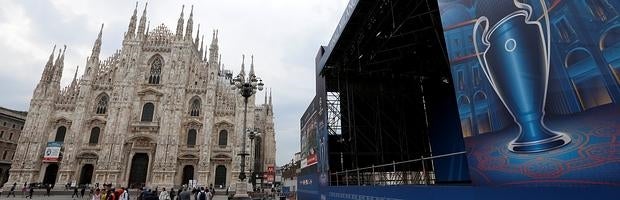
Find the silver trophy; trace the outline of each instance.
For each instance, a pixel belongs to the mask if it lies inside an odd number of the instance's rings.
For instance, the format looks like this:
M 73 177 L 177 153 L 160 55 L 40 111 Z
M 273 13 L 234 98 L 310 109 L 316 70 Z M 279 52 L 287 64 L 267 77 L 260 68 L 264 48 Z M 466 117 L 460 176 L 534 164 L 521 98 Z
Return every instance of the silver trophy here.
M 520 153 L 529 153 L 546 151 L 564 146 L 572 141 L 567 134 L 551 130 L 544 125 L 544 110 L 549 72 L 550 45 L 549 18 L 544 0 L 540 0 L 543 11 L 543 17 L 546 23 L 542 25 L 539 21 L 531 19 L 532 9 L 530 5 L 514 0 L 514 4 L 518 9 L 500 19 L 497 23 L 490 27 L 488 16 L 481 16 L 477 19 L 473 31 L 473 40 L 476 53 L 482 69 L 497 94 L 519 127 L 519 135 L 508 144 L 508 149 L 513 152 Z M 478 35 L 478 28 L 483 27 L 482 33 Z M 479 46 L 485 47 L 481 52 Z

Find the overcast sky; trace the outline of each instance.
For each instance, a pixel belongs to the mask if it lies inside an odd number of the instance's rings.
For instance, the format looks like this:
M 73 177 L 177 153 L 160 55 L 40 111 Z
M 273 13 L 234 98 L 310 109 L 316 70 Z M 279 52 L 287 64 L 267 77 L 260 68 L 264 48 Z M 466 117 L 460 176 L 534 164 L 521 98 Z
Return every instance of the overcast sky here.
M 230 69 L 238 71 L 241 61 L 241 54 L 255 54 L 256 73 L 265 81 L 267 87 L 273 88 L 273 99 L 275 114 L 277 153 L 277 164 L 282 165 L 289 161 L 294 153 L 299 151 L 299 119 L 314 95 L 315 80 L 314 59 L 319 46 L 327 44 L 340 18 L 348 0 L 182 0 L 173 1 L 150 0 L 148 4 L 147 15 L 152 30 L 156 25 L 163 23 L 174 31 L 181 9 L 184 4 L 186 21 L 191 5 L 194 5 L 194 26 L 201 24 L 200 31 L 210 43 L 212 30 L 219 29 L 220 52 L 223 56 L 222 62 Z M 94 1 L 78 0 L 55 0 L 51 1 L 29 0 L 3 0 L 0 9 L 0 92 L 0 106 L 20 110 L 27 110 L 33 90 L 41 76 L 44 66 L 54 44 L 67 46 L 62 85 L 67 85 L 72 78 L 77 66 L 83 66 L 78 70 L 81 74 L 101 24 L 105 22 L 101 59 L 104 59 L 121 47 L 122 35 L 126 30 L 135 5 L 135 1 L 119 0 Z M 146 1 L 140 0 L 138 10 L 140 16 Z M 258 94 L 257 102 L 262 103 L 263 94 Z

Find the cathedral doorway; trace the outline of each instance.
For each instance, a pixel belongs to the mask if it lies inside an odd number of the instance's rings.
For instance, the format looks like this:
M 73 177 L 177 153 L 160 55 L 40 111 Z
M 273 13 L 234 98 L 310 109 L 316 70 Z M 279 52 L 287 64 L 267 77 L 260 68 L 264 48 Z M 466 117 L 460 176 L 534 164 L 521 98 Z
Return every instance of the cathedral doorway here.
M 226 176 L 227 172 L 226 167 L 222 165 L 218 165 L 216 168 L 215 173 L 215 182 L 214 180 L 215 186 L 226 186 Z
M 57 177 L 59 167 L 57 163 L 56 165 L 55 163 L 53 164 L 49 164 L 46 168 L 43 181 L 44 184 L 50 184 L 54 185 Z
M 94 168 L 95 167 L 91 164 L 87 164 L 83 166 L 80 173 L 79 185 L 83 185 L 92 183 L 92 179 Z
M 149 159 L 147 154 L 145 153 L 137 153 L 133 156 L 130 170 L 129 181 L 129 187 L 132 188 L 139 187 L 143 187 L 146 183 L 148 167 Z
M 182 179 L 182 183 L 180 184 L 188 184 L 189 182 L 189 180 L 194 180 L 194 167 L 191 165 L 187 165 L 183 168 Z

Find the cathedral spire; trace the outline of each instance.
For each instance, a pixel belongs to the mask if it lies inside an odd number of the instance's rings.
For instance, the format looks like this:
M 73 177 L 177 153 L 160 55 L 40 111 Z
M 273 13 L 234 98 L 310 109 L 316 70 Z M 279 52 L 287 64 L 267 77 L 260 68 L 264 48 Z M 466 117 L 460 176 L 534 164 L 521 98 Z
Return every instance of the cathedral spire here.
M 244 68 L 245 55 L 243 53 L 242 58 L 242 62 L 240 74 L 241 76 L 245 76 L 245 68 L 244 70 L 245 66 Z
M 136 26 L 137 16 L 137 12 L 138 2 L 136 2 L 136 5 L 132 16 L 130 20 L 130 22 L 128 26 L 128 30 L 125 36 L 125 39 L 130 39 L 134 37 Z
M 269 104 L 271 107 L 272 103 L 272 90 L 270 87 L 269 92 Z
M 182 7 L 182 11 L 178 20 L 176 34 L 176 38 L 180 40 L 183 36 L 183 32 L 184 18 L 183 20 L 184 4 Z
M 136 37 L 140 38 L 144 36 L 145 33 L 144 33 L 146 21 L 146 17 L 147 11 L 148 1 L 145 5 L 142 15 L 140 19 L 140 21 L 137 32 L 137 36 Z
M 102 31 L 104 26 L 103 22 L 100 29 L 98 36 L 94 43 L 90 58 L 90 59 L 94 59 L 98 60 L 99 58 L 100 53 L 101 49 L 102 41 L 101 42 L 102 36 Z
M 199 41 L 200 29 L 200 24 L 198 24 L 197 30 L 197 34 L 195 38 L 194 44 L 198 50 Z
M 79 64 L 76 68 L 75 72 L 72 82 L 73 85 L 77 80 L 77 76 L 79 69 Z
M 64 66 L 64 57 L 66 50 L 66 45 L 64 45 L 64 49 L 63 50 L 59 50 L 59 55 L 54 66 L 54 74 L 52 78 L 52 82 L 59 84 L 60 84 L 60 79 L 61 79 Z
M 203 34 L 200 42 L 200 46 L 199 55 L 201 56 L 203 55 L 204 45 L 204 36 Z
M 54 54 L 55 52 L 56 45 L 54 45 L 53 49 L 45 66 L 40 82 L 46 82 L 51 81 L 51 77 L 53 73 Z
M 191 6 L 190 15 L 187 22 L 185 36 L 185 40 L 190 40 L 191 42 L 193 31 L 192 33 L 193 27 L 193 5 Z
M 249 76 L 254 76 L 254 58 L 252 54 L 251 57 L 251 64 L 250 69 Z

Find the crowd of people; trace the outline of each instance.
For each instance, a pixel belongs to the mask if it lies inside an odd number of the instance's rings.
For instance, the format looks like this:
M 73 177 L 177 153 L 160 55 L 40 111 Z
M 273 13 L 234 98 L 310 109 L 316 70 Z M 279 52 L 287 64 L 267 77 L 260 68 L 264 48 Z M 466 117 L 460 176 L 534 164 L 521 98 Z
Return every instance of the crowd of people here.
M 84 186 L 80 187 L 72 187 L 73 191 L 71 198 L 76 199 L 103 200 L 184 200 L 212 200 L 215 194 L 214 188 L 196 187 L 191 188 L 186 186 L 181 187 L 177 192 L 173 187 L 168 191 L 164 187 L 160 192 L 157 186 L 154 190 L 144 187 L 138 189 L 137 197 L 130 197 L 130 192 L 125 187 L 114 188 L 109 184 L 104 184 L 101 189 L 98 184 L 93 187 Z M 23 197 L 32 199 L 34 193 L 35 185 L 31 184 L 25 184 L 22 189 Z M 7 199 L 11 196 L 15 197 L 15 192 L 17 185 L 15 182 L 7 193 Z M 50 196 L 50 192 L 53 185 L 48 184 L 43 186 L 46 191 L 45 196 Z M 90 194 L 85 198 L 84 196 L 88 188 Z M 5 194 L 0 186 L 0 196 Z

